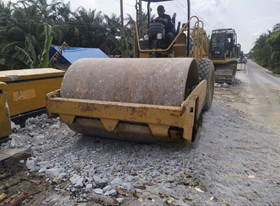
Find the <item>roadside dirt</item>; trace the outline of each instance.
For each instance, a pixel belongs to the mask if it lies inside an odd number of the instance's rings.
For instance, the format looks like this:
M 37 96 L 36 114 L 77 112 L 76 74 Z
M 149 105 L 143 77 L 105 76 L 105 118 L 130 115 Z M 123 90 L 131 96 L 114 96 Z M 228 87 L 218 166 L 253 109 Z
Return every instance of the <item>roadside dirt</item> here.
M 143 144 L 87 137 L 74 133 L 56 119 L 49 121 L 42 117 L 32 123 L 31 127 L 20 130 L 15 133 L 31 145 L 30 150 L 4 161 L 0 169 L 0 192 L 8 195 L 6 199 L 18 193 L 27 193 L 28 195 L 21 205 L 41 205 L 45 206 L 64 205 L 74 206 L 123 205 L 127 206 L 140 205 L 189 205 L 193 206 L 210 205 L 220 205 L 224 206 L 237 205 L 280 205 L 280 179 L 279 175 L 280 167 L 280 130 L 277 124 L 271 124 L 269 120 L 252 109 L 252 99 L 248 98 L 250 90 L 250 83 L 247 79 L 245 71 L 241 70 L 237 73 L 238 83 L 225 87 L 216 87 L 213 105 L 210 110 L 203 115 L 203 120 L 198 132 L 196 141 L 192 146 L 181 144 Z M 68 175 L 61 180 L 36 171 L 30 172 L 25 165 L 25 160 L 30 156 L 39 158 L 48 157 L 48 162 L 52 165 L 58 165 L 65 170 Z M 74 188 L 69 180 L 73 174 L 86 175 L 96 179 L 96 175 L 109 178 L 106 183 L 98 184 L 93 189 L 101 188 L 101 194 L 91 191 L 86 192 L 84 188 Z M 120 186 L 116 188 L 116 193 L 112 195 L 104 195 L 106 186 L 112 186 L 117 177 L 132 186 L 125 189 Z M 90 173 L 87 169 L 89 165 L 95 169 L 94 173 Z M 253 108 L 257 109 L 259 104 L 256 100 Z M 43 143 L 35 142 L 44 136 Z M 280 94 L 277 89 L 272 95 Z M 35 133 L 41 134 L 35 138 Z M 258 99 L 259 94 L 253 99 Z M 3 200 L 0 204 L 4 205 Z
M 7 198 L 2 201 L 0 205 L 8 205 L 9 200 L 14 195 L 18 195 L 23 193 L 28 194 L 23 202 L 23 205 L 27 204 L 28 205 L 39 205 L 50 195 L 53 190 L 51 184 L 45 182 L 44 178 L 34 173 L 28 173 L 25 164 L 21 163 L 20 164 L 20 160 L 26 159 L 31 156 L 31 152 L 22 152 L 24 153 L 17 154 L 11 158 L 6 160 L 2 161 L 2 166 L 0 170 L 0 182 L 1 194 L 7 194 Z
M 274 76 L 267 70 L 261 67 L 253 62 L 249 60 L 247 66 L 243 65 L 245 64 L 238 65 L 239 70 L 237 73 L 236 77 L 242 84 L 235 84 L 230 86 L 226 88 L 216 88 L 216 98 L 222 101 L 241 112 L 246 113 L 247 117 L 255 120 L 260 121 L 268 125 L 280 126 L 280 78 L 275 75 Z

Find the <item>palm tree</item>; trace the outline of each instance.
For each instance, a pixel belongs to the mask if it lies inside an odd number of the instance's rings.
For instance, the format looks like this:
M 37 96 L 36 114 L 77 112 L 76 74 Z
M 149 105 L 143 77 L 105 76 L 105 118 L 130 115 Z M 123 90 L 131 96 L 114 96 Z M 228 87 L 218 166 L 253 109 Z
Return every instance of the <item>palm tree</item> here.
M 142 12 L 141 18 L 142 16 L 141 21 L 142 23 L 141 28 L 137 28 L 141 31 L 146 31 L 148 30 L 148 15 L 146 13 Z M 126 27 L 128 27 L 132 29 L 134 27 L 134 23 L 135 21 L 131 15 L 127 14 L 126 20 L 127 22 Z M 151 19 L 154 19 L 155 17 L 155 15 L 152 15 Z M 141 33 L 143 32 L 139 32 Z
M 58 4 L 57 11 L 57 20 L 61 21 L 62 22 L 68 23 L 70 20 L 72 14 L 73 14 L 70 8 L 70 2 L 66 3 L 68 4 L 62 3 L 59 5 Z
M 0 24 L 0 38 L 1 36 L 0 53 L 1 59 L 4 59 L 4 61 L 0 61 L 11 68 L 31 68 L 37 66 L 38 62 L 38 56 L 44 52 L 45 31 L 44 28 L 45 23 L 47 20 L 52 23 L 53 20 L 45 19 L 46 17 L 45 12 L 42 12 L 42 8 L 50 8 L 48 7 L 43 7 L 44 1 L 36 1 L 33 5 L 31 0 L 25 1 L 20 1 L 12 5 L 8 2 L 7 6 L 1 4 L 0 12 L 6 14 L 5 24 Z M 40 5 L 38 6 L 38 2 L 42 3 Z M 11 7 L 13 9 L 8 9 Z
M 44 23 L 46 23 L 53 26 L 52 27 L 54 32 L 54 42 L 58 44 L 60 44 L 63 42 L 63 38 L 68 29 L 67 23 L 63 19 L 69 17 L 71 12 L 70 9 L 70 3 L 66 4 L 58 0 L 54 0 L 50 3 L 47 2 L 47 0 L 19 0 L 15 5 L 15 7 L 20 8 L 24 8 L 29 13 L 34 15 L 29 17 L 29 20 L 33 21 L 35 20 L 34 24 L 38 21 L 41 25 L 41 30 L 45 29 L 43 27 Z
M 133 32 L 132 17 L 130 16 L 127 24 L 121 30 L 120 18 L 114 14 L 110 16 L 104 15 L 99 11 L 95 10 L 87 10 L 82 7 L 78 8 L 75 12 L 71 12 L 70 7 L 70 3 L 65 4 L 60 0 L 52 0 L 51 2 L 47 0 L 20 0 L 13 4 L 10 2 L 6 4 L 0 2 L 0 65 L 7 65 L 11 68 L 20 68 L 37 67 L 39 62 L 45 62 L 47 52 L 45 50 L 51 43 L 50 39 L 46 40 L 46 36 L 53 36 L 53 44 L 60 44 L 65 41 L 71 46 L 94 47 L 100 48 L 110 54 L 120 54 L 125 57 L 132 56 Z M 51 32 L 46 31 L 46 24 L 51 26 Z M 142 14 L 144 20 L 147 16 Z
M 106 26 L 107 34 L 119 35 L 121 24 L 121 22 L 120 17 L 116 16 L 118 15 L 112 14 L 110 18 L 108 15 L 104 15 L 104 18 Z
M 23 6 L 23 8 L 28 8 L 33 7 L 39 14 L 43 19 L 56 19 L 58 7 L 63 4 L 61 1 L 57 0 L 52 0 L 51 3 L 48 3 L 47 0 L 20 0 L 14 5 L 17 7 Z
M 104 17 L 100 11 L 93 10 L 89 9 L 88 12 L 85 8 L 81 7 L 74 12 L 73 17 L 74 15 L 73 21 L 72 32 L 77 35 L 76 36 L 74 35 L 76 41 L 72 42 L 75 46 L 90 47 L 95 47 L 99 48 L 102 42 L 104 42 L 106 38 L 104 34 L 106 30 L 105 26 L 103 22 Z
M 12 3 L 10 2 L 8 2 L 6 6 L 6 4 L 3 3 L 5 2 L 0 2 L 0 27 L 6 26 L 7 25 L 7 21 L 11 18 L 13 8 L 12 7 Z
M 119 54 L 121 53 L 118 48 L 118 39 L 116 38 L 120 37 L 121 34 L 120 33 L 121 24 L 120 17 L 114 14 L 112 14 L 110 18 L 108 15 L 104 15 L 104 20 L 106 28 L 106 34 L 105 32 L 106 37 L 107 37 L 105 42 L 101 45 L 101 49 L 106 53 L 113 55 Z
M 273 28 L 273 32 L 275 32 L 280 31 L 280 23 L 277 23 Z

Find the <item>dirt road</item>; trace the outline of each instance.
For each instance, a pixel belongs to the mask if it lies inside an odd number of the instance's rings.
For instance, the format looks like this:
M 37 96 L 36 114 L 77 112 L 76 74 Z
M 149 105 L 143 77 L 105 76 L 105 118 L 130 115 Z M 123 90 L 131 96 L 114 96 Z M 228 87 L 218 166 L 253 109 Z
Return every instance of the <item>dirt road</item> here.
M 228 91 L 224 90 L 222 91 L 226 93 L 220 93 L 218 89 L 218 94 L 221 94 L 221 96 L 232 95 L 231 101 L 236 108 L 246 113 L 259 121 L 262 121 L 267 124 L 273 124 L 280 127 L 280 78 L 275 76 L 271 75 L 269 71 L 261 67 L 253 62 L 248 60 L 247 66 L 241 65 L 237 67 L 241 69 L 237 74 L 237 78 L 243 83 L 240 85 L 236 85 L 228 89 Z M 245 105 L 242 103 L 248 103 Z
M 205 154 L 212 157 L 203 159 L 197 158 L 200 154 L 194 155 L 195 162 L 198 166 L 199 176 L 205 180 L 206 184 L 222 197 L 228 201 L 229 205 L 280 205 L 280 179 L 279 175 L 280 167 L 280 117 L 279 113 L 280 109 L 280 83 L 279 78 L 272 76 L 264 69 L 249 60 L 247 66 L 237 72 L 237 79 L 242 82 L 239 84 L 235 84 L 225 88 L 215 88 L 215 98 L 218 104 L 214 106 L 210 112 L 205 114 L 205 121 L 200 134 L 205 137 L 200 143 L 196 151 L 204 150 Z M 205 166 L 205 172 L 200 170 Z M 225 105 L 229 110 L 224 110 Z M 209 143 L 213 144 L 209 148 Z M 219 139 L 213 137 L 219 136 Z
M 213 105 L 209 111 L 204 113 L 202 124 L 199 129 L 195 143 L 191 146 L 180 143 L 176 144 L 142 144 L 131 142 L 123 142 L 75 134 L 57 119 L 50 120 L 45 116 L 29 119 L 25 128 L 21 128 L 12 136 L 13 140 L 1 146 L 3 148 L 28 147 L 36 159 L 35 172 L 28 172 L 23 163 L 23 156 L 5 163 L 8 167 L 0 169 L 0 186 L 5 184 L 14 185 L 10 187 L 8 195 L 12 195 L 18 192 L 25 192 L 31 194 L 22 205 L 70 205 L 90 206 L 103 205 L 124 205 L 128 206 L 137 205 L 176 205 L 180 206 L 189 205 L 227 205 L 280 205 L 280 129 L 277 125 L 278 116 L 273 114 L 279 111 L 279 85 L 277 80 L 273 83 L 267 81 L 271 78 L 266 76 L 254 63 L 248 61 L 247 70 L 238 71 L 237 76 L 241 83 L 225 87 L 216 87 Z
M 248 64 L 248 68 L 246 73 L 246 77 L 248 80 L 248 84 L 247 91 L 248 97 L 252 102 L 249 108 L 251 113 L 268 123 L 277 124 L 280 126 L 280 79 L 269 74 L 262 68 L 249 60 Z

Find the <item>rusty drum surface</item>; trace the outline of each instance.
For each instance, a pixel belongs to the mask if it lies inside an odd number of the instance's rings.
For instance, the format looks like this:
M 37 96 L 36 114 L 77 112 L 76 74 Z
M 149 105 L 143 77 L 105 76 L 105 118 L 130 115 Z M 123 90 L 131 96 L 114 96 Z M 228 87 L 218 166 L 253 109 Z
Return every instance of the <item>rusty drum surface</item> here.
M 191 89 L 199 83 L 196 62 L 193 58 L 157 58 L 137 59 L 114 58 L 110 59 L 81 59 L 72 64 L 67 71 L 62 82 L 61 93 L 61 97 L 68 98 L 96 100 L 122 102 L 159 105 L 179 106 L 185 99 Z

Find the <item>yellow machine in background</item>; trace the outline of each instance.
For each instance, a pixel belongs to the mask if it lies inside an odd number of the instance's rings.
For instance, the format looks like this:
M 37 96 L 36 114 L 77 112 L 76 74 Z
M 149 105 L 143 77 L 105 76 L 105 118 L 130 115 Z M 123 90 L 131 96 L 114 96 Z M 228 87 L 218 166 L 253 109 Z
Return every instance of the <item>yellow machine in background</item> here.
M 46 94 L 56 89 L 60 88 L 62 79 L 65 72 L 60 70 L 47 68 L 43 69 L 28 69 L 16 70 L 0 71 L 0 107 L 1 111 L 0 116 L 0 137 L 8 136 L 11 132 L 10 119 L 18 123 L 23 119 L 29 116 L 32 116 L 37 113 L 43 111 L 46 106 Z
M 71 65 L 63 78 L 61 90 L 57 90 L 47 95 L 47 108 L 51 117 L 60 116 L 61 121 L 65 123 L 73 130 L 82 134 L 140 141 L 161 140 L 174 140 L 183 139 L 189 142 L 193 142 L 201 113 L 203 109 L 208 110 L 212 103 L 214 87 L 214 67 L 212 61 L 206 58 L 208 53 L 207 44 L 203 46 L 207 38 L 206 34 L 200 26 L 201 24 L 197 17 L 189 17 L 187 22 L 183 27 L 178 29 L 175 39 L 170 45 L 160 48 L 160 43 L 164 43 L 162 37 L 165 35 L 152 35 L 161 38 L 160 42 L 152 42 L 159 48 L 152 48 L 146 38 L 140 38 L 136 28 L 137 44 L 135 53 L 138 53 L 140 58 L 122 59 L 81 59 Z M 193 42 L 191 46 L 190 33 L 190 19 L 196 19 L 192 33 Z M 153 28 L 153 32 L 160 33 L 164 26 L 160 25 Z M 173 56 L 179 58 L 167 58 L 167 52 L 173 48 Z M 148 4 L 148 11 L 150 12 L 149 6 L 151 2 L 162 2 L 166 0 L 146 0 Z
M 234 29 L 230 28 L 225 28 L 227 29 L 221 29 L 213 30 L 212 32 L 210 44 L 210 57 L 212 60 L 215 66 L 215 80 L 216 82 L 232 84 L 234 80 L 236 74 L 237 68 L 237 58 L 239 57 L 241 48 L 239 43 L 238 45 L 237 42 L 237 36 Z
M 9 114 L 9 110 L 7 102 L 7 84 L 3 83 L 5 82 L 0 82 L 0 138 L 3 137 L 9 136 L 12 133 L 11 128 L 11 123 Z

